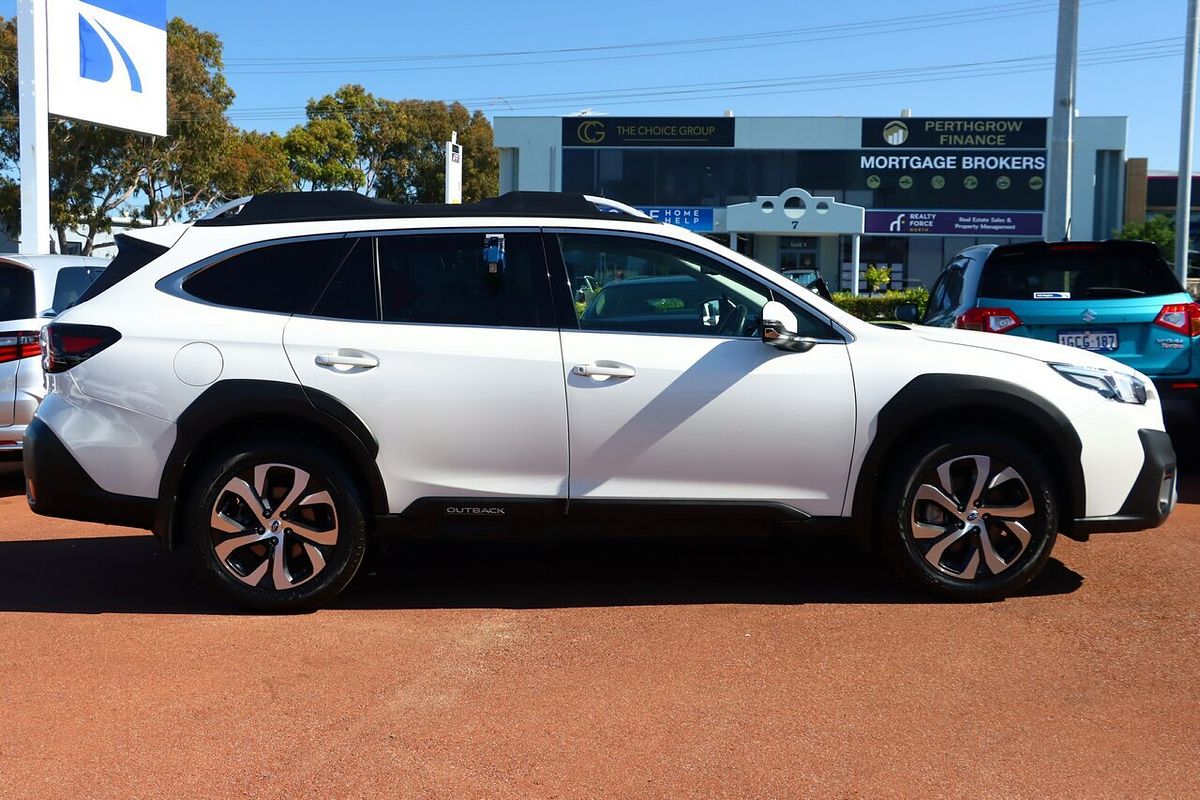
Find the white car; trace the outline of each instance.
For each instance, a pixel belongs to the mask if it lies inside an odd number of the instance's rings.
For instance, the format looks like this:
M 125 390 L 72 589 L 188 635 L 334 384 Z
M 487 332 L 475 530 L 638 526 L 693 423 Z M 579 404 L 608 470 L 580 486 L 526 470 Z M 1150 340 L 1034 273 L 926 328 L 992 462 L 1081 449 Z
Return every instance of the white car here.
M 0 255 L 0 457 L 20 457 L 25 431 L 45 391 L 40 359 L 39 331 L 51 319 L 74 302 L 109 263 L 107 259 L 81 256 L 47 255 Z
M 281 611 L 326 603 L 351 581 L 374 537 L 593 528 L 616 530 L 842 530 L 881 550 L 906 579 L 932 593 L 966 599 L 1003 597 L 1021 589 L 1044 567 L 1058 533 L 1084 540 L 1093 532 L 1149 529 L 1163 522 L 1175 503 L 1175 458 L 1153 387 L 1142 375 L 1096 354 L 1052 344 L 958 330 L 879 328 L 849 316 L 794 282 L 703 237 L 646 219 L 628 208 L 576 195 L 516 193 L 472 206 L 398 206 L 347 193 L 264 195 L 235 202 L 189 227 L 129 232 L 105 277 L 42 334 L 50 390 L 27 434 L 27 496 L 38 514 L 150 528 L 170 547 L 188 547 L 217 588 L 247 607 Z M 600 294 L 580 318 L 571 289 L 586 275 L 633 290 Z

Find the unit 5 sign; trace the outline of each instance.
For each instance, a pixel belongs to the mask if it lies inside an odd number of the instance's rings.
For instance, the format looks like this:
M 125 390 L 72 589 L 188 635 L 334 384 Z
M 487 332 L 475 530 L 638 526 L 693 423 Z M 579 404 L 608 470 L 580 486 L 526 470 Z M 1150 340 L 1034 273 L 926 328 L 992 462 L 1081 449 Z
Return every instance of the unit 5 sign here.
M 163 137 L 167 131 L 166 61 L 166 0 L 45 0 L 47 7 L 48 102 L 50 114 Z

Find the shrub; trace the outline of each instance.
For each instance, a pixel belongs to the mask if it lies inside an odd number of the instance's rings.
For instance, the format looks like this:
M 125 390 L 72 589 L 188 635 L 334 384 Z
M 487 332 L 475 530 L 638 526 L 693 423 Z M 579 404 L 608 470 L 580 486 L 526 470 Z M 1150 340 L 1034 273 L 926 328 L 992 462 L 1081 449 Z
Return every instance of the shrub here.
M 833 302 L 841 309 L 863 320 L 894 319 L 896 307 L 905 304 L 915 304 L 922 314 L 929 298 L 928 290 L 922 287 L 899 291 L 889 291 L 882 294 L 855 296 L 848 292 L 833 293 Z
M 891 272 L 887 267 L 876 266 L 865 269 L 865 282 L 872 292 L 877 292 L 886 289 L 889 285 L 891 281 Z

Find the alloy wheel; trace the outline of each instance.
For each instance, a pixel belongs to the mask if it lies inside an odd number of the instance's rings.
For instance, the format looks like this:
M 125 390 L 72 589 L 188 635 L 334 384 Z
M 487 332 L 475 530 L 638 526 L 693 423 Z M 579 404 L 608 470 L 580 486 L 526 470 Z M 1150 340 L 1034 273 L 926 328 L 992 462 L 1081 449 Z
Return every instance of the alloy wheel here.
M 295 466 L 279 463 L 265 463 L 231 477 L 217 494 L 210 515 L 211 542 L 218 561 L 229 574 L 248 586 L 277 591 L 289 590 L 306 583 L 324 570 L 338 541 L 339 528 L 336 505 L 328 489 L 320 479 Z
M 929 567 L 953 578 L 969 581 L 1000 575 L 1011 569 L 1030 546 L 1037 526 L 1035 502 L 1026 481 L 1015 468 L 985 455 L 964 455 L 947 460 L 922 476 L 911 501 L 910 518 L 912 535 L 917 549 Z

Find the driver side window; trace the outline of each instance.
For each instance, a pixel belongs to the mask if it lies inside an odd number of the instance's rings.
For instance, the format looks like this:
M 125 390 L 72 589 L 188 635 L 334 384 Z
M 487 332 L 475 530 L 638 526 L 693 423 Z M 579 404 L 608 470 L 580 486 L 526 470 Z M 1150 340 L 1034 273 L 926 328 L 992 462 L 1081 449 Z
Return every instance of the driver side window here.
M 559 234 L 558 240 L 569 278 L 580 329 L 585 330 L 702 336 L 755 337 L 761 335 L 761 310 L 772 297 L 770 288 L 697 251 L 665 242 L 637 237 L 585 234 Z M 825 337 L 829 327 L 777 292 L 776 297 L 797 312 L 805 336 Z

